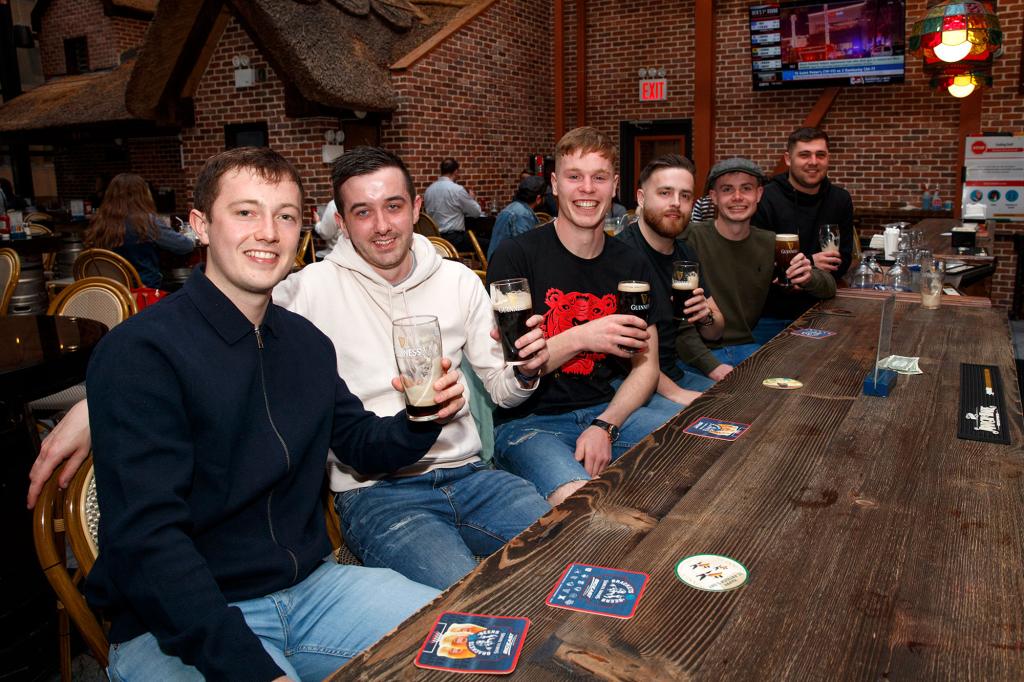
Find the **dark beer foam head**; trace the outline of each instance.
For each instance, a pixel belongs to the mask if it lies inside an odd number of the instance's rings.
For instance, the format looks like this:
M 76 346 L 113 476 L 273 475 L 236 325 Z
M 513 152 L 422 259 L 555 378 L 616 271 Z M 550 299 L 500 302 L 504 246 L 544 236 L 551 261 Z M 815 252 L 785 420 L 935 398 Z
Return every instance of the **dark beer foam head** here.
M 625 281 L 618 284 L 618 291 L 626 293 L 644 293 L 650 291 L 650 285 L 648 282 L 636 281 Z
M 776 235 L 776 242 L 793 242 L 799 240 L 799 236 L 796 234 L 781 233 Z

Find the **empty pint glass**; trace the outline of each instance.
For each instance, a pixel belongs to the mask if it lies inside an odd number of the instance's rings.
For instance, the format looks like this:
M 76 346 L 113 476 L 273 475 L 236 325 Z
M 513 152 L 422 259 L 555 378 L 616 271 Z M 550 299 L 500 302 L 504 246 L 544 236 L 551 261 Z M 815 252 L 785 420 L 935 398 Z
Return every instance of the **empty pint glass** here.
M 434 384 L 442 375 L 441 361 L 442 357 L 441 334 L 437 318 L 433 316 L 413 316 L 398 319 L 393 322 L 393 343 L 401 381 L 405 392 L 408 418 L 413 421 L 428 421 L 436 419 L 441 405 L 435 402 Z
M 777 234 L 775 248 L 775 261 L 778 274 L 779 284 L 783 286 L 791 286 L 786 273 L 793 259 L 799 252 L 799 238 L 797 234 Z
M 633 315 L 642 319 L 645 323 L 648 321 L 651 301 L 650 283 L 644 281 L 629 280 L 618 282 L 617 307 L 617 314 Z M 629 353 L 636 353 L 637 349 L 620 345 L 621 349 Z
M 940 260 L 930 259 L 922 263 L 922 267 L 920 279 L 920 288 L 922 300 L 922 306 L 927 309 L 937 309 L 941 307 L 941 303 L 944 273 L 944 262 Z
M 822 252 L 831 251 L 838 252 L 840 243 L 839 232 L 839 226 L 836 224 L 822 224 L 819 229 L 819 237 L 820 247 Z
M 682 320 L 685 316 L 685 303 L 692 296 L 692 292 L 699 287 L 699 263 L 691 261 L 673 261 L 672 288 L 672 308 L 674 320 Z
M 511 365 L 522 365 L 530 359 L 521 356 L 514 342 L 530 331 L 526 321 L 533 315 L 532 299 L 527 278 L 514 278 L 493 282 L 490 286 L 490 295 L 505 362 Z

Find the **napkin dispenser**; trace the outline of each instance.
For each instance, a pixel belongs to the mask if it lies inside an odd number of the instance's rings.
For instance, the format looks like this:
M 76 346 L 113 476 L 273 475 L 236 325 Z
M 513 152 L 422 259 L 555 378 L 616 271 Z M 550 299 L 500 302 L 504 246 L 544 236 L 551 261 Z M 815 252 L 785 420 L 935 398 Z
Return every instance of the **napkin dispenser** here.
M 954 250 L 961 247 L 965 247 L 973 250 L 976 246 L 976 242 L 977 226 L 973 225 L 967 225 L 959 227 L 954 227 L 951 231 L 951 245 Z

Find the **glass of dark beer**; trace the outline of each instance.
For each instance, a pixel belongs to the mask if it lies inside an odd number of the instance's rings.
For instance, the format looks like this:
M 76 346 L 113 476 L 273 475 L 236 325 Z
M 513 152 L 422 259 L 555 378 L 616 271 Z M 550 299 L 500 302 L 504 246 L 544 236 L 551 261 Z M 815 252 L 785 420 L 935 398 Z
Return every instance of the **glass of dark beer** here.
M 692 296 L 692 292 L 699 287 L 699 262 L 679 260 L 673 262 L 672 289 L 672 309 L 674 319 L 680 320 L 685 318 L 685 302 Z
M 617 309 L 618 314 L 632 315 L 641 318 L 645 323 L 648 321 L 651 301 L 650 283 L 644 281 L 629 280 L 618 282 Z M 631 354 L 637 353 L 637 349 L 620 345 L 621 349 Z
M 799 251 L 799 236 L 796 234 L 777 234 L 775 248 L 775 261 L 778 275 L 779 284 L 783 286 L 790 286 L 790 282 L 786 273 L 793 259 Z
M 511 365 L 520 365 L 526 363 L 530 358 L 521 356 L 515 342 L 530 330 L 526 323 L 533 313 L 532 300 L 527 278 L 512 278 L 491 283 L 490 290 L 492 305 L 498 330 L 505 362 Z
M 393 322 L 393 339 L 395 355 L 406 399 L 408 418 L 412 421 L 428 421 L 436 419 L 442 405 L 435 402 L 434 383 L 441 378 L 442 341 L 438 321 L 435 316 L 411 316 L 398 319 Z

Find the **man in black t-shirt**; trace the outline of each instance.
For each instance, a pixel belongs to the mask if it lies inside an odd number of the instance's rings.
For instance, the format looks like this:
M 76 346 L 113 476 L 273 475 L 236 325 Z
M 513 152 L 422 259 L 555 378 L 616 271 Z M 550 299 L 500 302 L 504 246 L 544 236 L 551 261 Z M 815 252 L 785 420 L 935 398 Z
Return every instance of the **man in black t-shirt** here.
M 694 200 L 695 167 L 690 160 L 678 154 L 669 154 L 651 160 L 641 172 L 636 196 L 638 221 L 621 232 L 617 238 L 638 249 L 647 259 L 655 274 L 653 306 L 657 308 L 662 322 L 658 325 L 661 374 L 657 390 L 658 394 L 686 406 L 716 381 L 725 377 L 733 367 L 719 362 L 704 343 L 703 339 L 714 340 L 720 338 L 724 327 L 723 316 L 706 285 L 702 270 L 698 287 L 687 299 L 684 320 L 673 319 L 671 298 L 673 263 L 679 260 L 697 262 L 696 254 L 679 238 L 687 224 Z M 694 372 L 694 367 L 708 376 Z M 685 373 L 682 364 L 690 366 Z
M 558 220 L 502 243 L 489 263 L 488 281 L 525 276 L 530 283 L 535 311 L 545 316 L 543 326 L 550 356 L 535 394 L 516 408 L 495 411 L 495 460 L 498 465 L 531 481 L 554 506 L 602 471 L 613 460 L 667 420 L 677 410 L 644 406 L 654 391 L 659 379 L 657 313 L 651 315 L 648 326 L 637 316 L 617 314 L 617 284 L 626 280 L 655 281 L 651 268 L 637 251 L 618 241 L 606 239 L 602 226 L 617 186 L 617 149 L 608 137 L 593 128 L 579 128 L 566 134 L 558 143 L 552 185 L 559 204 Z

